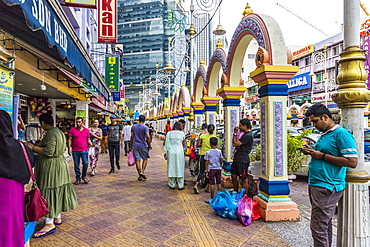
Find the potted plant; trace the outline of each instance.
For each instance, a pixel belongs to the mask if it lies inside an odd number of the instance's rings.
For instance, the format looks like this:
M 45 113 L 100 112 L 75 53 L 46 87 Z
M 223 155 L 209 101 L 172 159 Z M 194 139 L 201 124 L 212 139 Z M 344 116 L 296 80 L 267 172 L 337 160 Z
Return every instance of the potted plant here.
M 298 172 L 297 171 L 302 168 L 304 164 L 307 164 L 309 157 L 309 156 L 303 154 L 303 153 L 298 149 L 307 143 L 301 139 L 308 136 L 310 133 L 311 135 L 312 130 L 307 130 L 297 135 L 299 136 L 293 136 L 289 133 L 288 132 L 287 139 L 287 165 L 288 175 L 294 175 L 294 176 L 291 176 L 294 180 L 295 176 L 294 173 Z

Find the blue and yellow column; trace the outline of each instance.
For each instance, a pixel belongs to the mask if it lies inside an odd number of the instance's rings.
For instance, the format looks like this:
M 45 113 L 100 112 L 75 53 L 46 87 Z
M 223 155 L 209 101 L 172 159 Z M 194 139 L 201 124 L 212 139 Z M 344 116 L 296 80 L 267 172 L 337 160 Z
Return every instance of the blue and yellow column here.
M 261 193 L 253 199 L 259 201 L 262 218 L 266 221 L 296 221 L 300 219 L 300 212 L 297 207 L 297 204 L 292 201 L 288 196 L 290 194 L 289 183 L 287 175 L 287 131 L 286 127 L 287 123 L 286 116 L 287 97 L 288 95 L 286 82 L 296 74 L 298 67 L 294 66 L 285 66 L 263 65 L 250 73 L 250 77 L 259 85 L 260 105 L 261 117 L 260 121 L 261 129 L 261 142 L 262 150 L 260 182 L 259 188 Z
M 224 163 L 232 163 L 232 143 L 233 131 L 234 127 L 239 126 L 239 120 L 240 98 L 244 93 L 246 89 L 245 87 L 223 87 L 219 89 L 218 88 L 217 93 L 223 98 L 224 118 L 225 116 L 224 123 Z
M 204 105 L 205 121 L 207 124 L 211 124 L 216 125 L 216 117 L 217 111 L 216 113 L 217 104 L 219 103 L 220 99 L 219 97 L 204 97 L 200 99 L 201 101 Z
M 183 117 L 185 121 L 185 133 L 188 133 L 190 130 L 189 118 L 190 114 L 190 107 L 184 107 L 182 108 L 183 116 Z
M 201 126 L 203 122 L 203 118 L 204 112 L 203 113 L 204 105 L 201 103 L 191 103 L 191 106 L 194 110 L 194 128 L 201 127 Z

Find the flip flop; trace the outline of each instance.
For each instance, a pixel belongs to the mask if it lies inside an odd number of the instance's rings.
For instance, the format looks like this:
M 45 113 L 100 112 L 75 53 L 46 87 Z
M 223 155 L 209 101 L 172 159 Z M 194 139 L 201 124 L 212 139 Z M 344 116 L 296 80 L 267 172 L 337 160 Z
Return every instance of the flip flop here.
M 56 223 L 54 221 L 54 225 L 60 225 L 64 222 L 60 221 L 62 222 Z
M 48 231 L 42 231 L 36 232 L 36 234 L 39 233 L 45 233 L 43 234 L 38 236 L 32 235 L 33 238 L 40 238 L 48 235 L 51 234 L 57 230 L 58 229 L 54 228 Z
M 199 190 L 197 188 L 193 188 L 194 194 L 199 194 Z

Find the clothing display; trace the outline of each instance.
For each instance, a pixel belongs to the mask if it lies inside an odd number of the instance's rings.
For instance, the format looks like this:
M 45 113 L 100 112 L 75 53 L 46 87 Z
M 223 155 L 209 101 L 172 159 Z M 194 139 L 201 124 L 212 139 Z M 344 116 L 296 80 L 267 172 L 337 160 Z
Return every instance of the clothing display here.
M 24 133 L 24 139 L 27 141 L 32 142 L 36 142 L 40 140 L 42 136 L 43 132 L 41 127 L 37 124 L 31 124 L 27 126 L 26 125 L 26 129 Z

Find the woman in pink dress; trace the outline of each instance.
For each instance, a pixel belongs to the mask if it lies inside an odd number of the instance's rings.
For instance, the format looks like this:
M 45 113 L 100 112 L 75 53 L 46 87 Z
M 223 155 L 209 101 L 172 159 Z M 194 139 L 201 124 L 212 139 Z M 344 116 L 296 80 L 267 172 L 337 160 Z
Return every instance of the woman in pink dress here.
M 0 109 L 0 193 L 0 246 L 15 247 L 24 246 L 24 184 L 28 183 L 30 179 L 30 176 L 24 155 L 20 144 L 13 136 L 13 132 L 11 119 L 8 113 Z M 33 161 L 33 152 L 25 146 L 30 160 Z
M 92 124 L 89 130 L 90 130 L 90 132 L 91 140 L 94 146 L 90 147 L 89 150 L 89 154 L 90 164 L 92 172 L 91 171 L 91 176 L 93 176 L 95 175 L 97 171 L 96 170 L 97 162 L 99 157 L 100 149 L 100 142 L 102 139 L 102 131 L 99 127 L 98 129 L 99 123 L 99 121 L 97 120 L 93 120 Z

